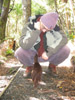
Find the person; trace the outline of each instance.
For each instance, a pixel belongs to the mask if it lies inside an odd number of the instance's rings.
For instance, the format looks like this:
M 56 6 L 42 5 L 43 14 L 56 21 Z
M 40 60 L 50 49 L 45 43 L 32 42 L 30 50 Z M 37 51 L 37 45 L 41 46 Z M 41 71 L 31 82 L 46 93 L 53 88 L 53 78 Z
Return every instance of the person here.
M 65 34 L 59 27 L 57 24 L 57 22 L 59 18 L 58 14 L 55 12 L 49 12 L 43 15 L 38 15 L 29 17 L 28 22 L 24 27 L 22 31 L 22 34 L 19 41 L 20 46 L 15 52 L 15 56 L 25 67 L 26 65 L 26 70 L 25 72 L 27 77 L 31 72 L 31 71 L 34 61 L 34 57 L 37 52 L 38 55 L 38 61 L 40 62 L 44 62 L 48 61 L 49 63 L 48 69 L 52 74 L 56 73 L 56 66 L 62 62 L 69 56 L 70 50 L 67 46 L 67 44 L 66 46 L 68 40 Z

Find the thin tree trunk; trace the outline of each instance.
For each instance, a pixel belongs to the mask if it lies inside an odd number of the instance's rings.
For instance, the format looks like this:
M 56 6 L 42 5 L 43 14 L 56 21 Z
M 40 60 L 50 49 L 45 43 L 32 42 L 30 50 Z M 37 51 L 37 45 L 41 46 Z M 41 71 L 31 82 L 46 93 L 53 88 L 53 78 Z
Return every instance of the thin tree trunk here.
M 55 0 L 55 11 L 58 12 L 57 9 L 57 0 Z
M 74 29 L 75 27 L 75 11 L 73 5 L 73 1 L 71 0 L 69 0 L 70 7 L 72 11 L 74 18 Z M 75 28 L 74 31 L 75 33 Z
M 0 23 L 0 41 L 2 41 L 5 37 L 5 33 L 6 25 L 8 14 L 9 7 L 10 3 L 10 0 L 3 0 L 2 11 L 1 10 Z
M 17 34 L 18 30 L 17 28 L 18 28 L 17 24 L 18 26 L 18 16 L 16 16 L 16 32 Z
M 3 0 L 0 0 L 0 17 L 1 15 L 2 10 Z
M 24 24 L 27 23 L 29 16 L 31 16 L 31 0 L 22 0 L 23 10 L 24 23 Z
M 67 12 L 65 14 L 66 22 L 66 26 L 69 32 L 71 27 L 69 27 L 69 23 L 70 25 L 68 18 L 69 20 L 69 16 Z

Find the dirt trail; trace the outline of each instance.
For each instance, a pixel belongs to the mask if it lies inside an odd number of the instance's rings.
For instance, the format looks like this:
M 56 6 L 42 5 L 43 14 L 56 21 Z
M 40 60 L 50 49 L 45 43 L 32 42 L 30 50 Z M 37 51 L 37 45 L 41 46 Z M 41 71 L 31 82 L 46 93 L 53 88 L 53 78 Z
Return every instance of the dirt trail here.
M 24 79 L 23 74 L 25 70 L 24 68 L 20 68 L 17 74 L 9 86 L 0 99 L 1 100 L 75 100 L 75 75 L 73 72 L 72 74 L 72 69 L 68 69 L 65 67 L 61 67 L 63 68 L 57 68 L 58 72 L 58 75 L 56 76 L 51 75 L 47 73 L 45 73 L 45 71 L 46 69 L 43 70 L 42 79 L 42 81 L 36 89 L 33 86 L 33 84 L 31 78 L 25 78 Z

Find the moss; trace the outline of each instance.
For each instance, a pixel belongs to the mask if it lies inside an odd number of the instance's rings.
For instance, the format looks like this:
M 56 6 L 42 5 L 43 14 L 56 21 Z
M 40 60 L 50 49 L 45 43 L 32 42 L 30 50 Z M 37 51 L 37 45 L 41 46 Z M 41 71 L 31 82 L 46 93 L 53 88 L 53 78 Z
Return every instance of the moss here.
M 1 28 L 3 27 L 0 27 L 0 31 L 1 33 L 3 29 Z
M 2 19 L 0 17 L 0 28 L 3 24 L 4 23 Z
M 2 21 L 1 19 L 0 21 L 0 27 L 1 27 L 3 22 Z
M 8 4 L 10 0 L 4 0 L 3 3 L 3 7 L 8 7 Z
M 0 8 L 0 15 L 2 11 Z
M 5 25 L 4 21 L 0 19 L 0 38 L 1 42 L 5 37 L 5 33 L 4 35 L 5 29 Z
M 1 19 L 0 22 L 0 28 L 2 24 L 2 23 Z

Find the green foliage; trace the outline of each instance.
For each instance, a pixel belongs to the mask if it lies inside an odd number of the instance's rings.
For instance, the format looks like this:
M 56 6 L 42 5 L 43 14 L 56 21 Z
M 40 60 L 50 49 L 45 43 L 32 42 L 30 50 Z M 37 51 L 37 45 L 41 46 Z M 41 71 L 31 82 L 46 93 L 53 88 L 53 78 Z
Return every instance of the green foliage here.
M 5 56 L 1 55 L 0 56 L 0 67 L 3 63 L 4 65 L 5 60 L 7 60 L 7 58 Z
M 55 0 L 47 0 L 46 3 L 47 1 L 47 5 L 52 6 L 50 7 L 54 6 Z
M 1 10 L 0 8 L 0 15 L 2 11 Z
M 65 32 L 68 39 L 69 40 L 74 41 L 75 37 L 75 33 L 74 32 L 70 32 L 69 34 L 69 32 Z
M 7 74 L 9 75 L 14 74 L 17 70 L 17 68 L 13 69 L 15 68 L 10 68 L 10 69 Z
M 6 56 L 10 55 L 14 55 L 12 54 L 14 53 L 12 49 L 7 49 L 5 53 Z
M 9 13 L 9 17 L 7 23 L 6 32 L 6 36 L 9 37 L 13 38 L 17 41 L 15 42 L 18 43 L 20 35 L 21 35 L 23 25 L 22 24 L 22 18 L 23 14 L 22 7 L 22 2 L 20 3 L 16 2 L 18 3 L 15 3 L 15 4 L 12 11 Z
M 75 34 L 72 32 L 73 33 L 69 34 L 69 39 L 73 41 L 75 38 Z
M 32 9 L 33 14 L 35 15 L 42 14 L 46 13 L 46 9 L 45 8 L 40 6 L 41 5 L 38 5 Z
M 15 14 L 18 16 L 22 16 L 22 4 L 15 4 L 14 9 Z
M 39 14 L 44 14 L 44 13 L 52 11 L 52 10 L 55 11 L 54 7 L 55 3 L 55 1 L 53 0 L 46 0 L 48 1 L 44 0 L 40 0 L 36 1 L 37 0 L 32 0 L 32 15 Z
M 46 13 L 46 11 L 45 7 L 44 7 L 41 5 L 35 2 L 32 2 L 32 15 L 35 15 L 42 14 Z
M 7 7 L 8 5 L 9 0 L 3 0 L 3 7 Z
M 0 59 L 4 60 L 8 60 L 7 59 L 5 56 L 1 55 L 0 54 Z

